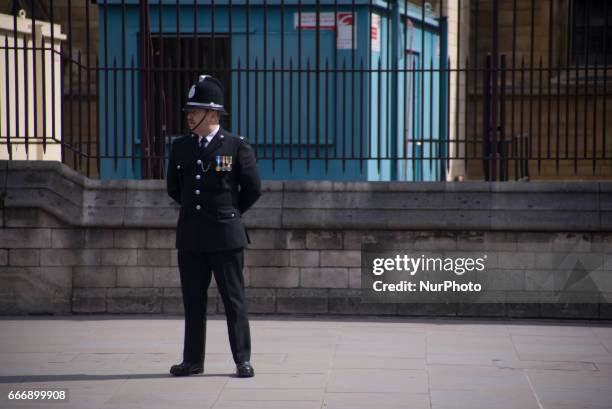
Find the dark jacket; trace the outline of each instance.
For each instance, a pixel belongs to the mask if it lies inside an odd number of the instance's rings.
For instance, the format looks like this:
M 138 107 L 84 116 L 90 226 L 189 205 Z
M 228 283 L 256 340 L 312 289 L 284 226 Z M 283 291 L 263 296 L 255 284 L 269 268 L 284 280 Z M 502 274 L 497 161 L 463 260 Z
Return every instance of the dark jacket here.
M 166 175 L 168 195 L 180 204 L 180 209 L 176 234 L 176 248 L 183 250 L 206 251 L 218 251 L 245 247 L 250 241 L 241 217 L 257 200 L 261 195 L 261 182 L 253 150 L 246 139 L 220 128 L 205 150 L 198 147 L 198 135 L 193 133 L 179 137 L 173 141 Z M 223 162 L 218 163 L 217 157 L 224 157 L 227 165 L 231 157 L 231 169 L 222 170 Z

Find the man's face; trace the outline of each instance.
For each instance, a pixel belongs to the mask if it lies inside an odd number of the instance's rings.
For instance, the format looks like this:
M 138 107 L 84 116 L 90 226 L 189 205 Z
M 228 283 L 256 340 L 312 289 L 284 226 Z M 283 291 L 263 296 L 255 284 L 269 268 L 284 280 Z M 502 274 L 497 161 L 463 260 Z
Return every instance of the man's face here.
M 187 120 L 190 129 L 192 129 L 195 133 L 199 130 L 205 130 L 210 125 L 216 125 L 218 122 L 218 115 L 217 111 L 201 109 L 192 109 L 187 111 L 186 110 Z M 196 129 L 193 128 L 197 125 Z

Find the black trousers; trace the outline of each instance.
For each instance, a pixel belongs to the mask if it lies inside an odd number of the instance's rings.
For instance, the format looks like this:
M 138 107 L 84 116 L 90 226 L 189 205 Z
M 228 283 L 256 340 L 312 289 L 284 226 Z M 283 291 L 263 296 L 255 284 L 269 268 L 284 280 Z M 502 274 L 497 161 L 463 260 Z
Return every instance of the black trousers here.
M 235 364 L 250 360 L 250 333 L 243 275 L 244 253 L 242 248 L 233 250 L 218 252 L 198 252 L 178 250 L 178 259 L 185 317 L 185 325 L 183 359 L 188 362 L 203 362 L 205 354 L 207 291 L 210 284 L 213 273 L 224 305 L 230 345 Z

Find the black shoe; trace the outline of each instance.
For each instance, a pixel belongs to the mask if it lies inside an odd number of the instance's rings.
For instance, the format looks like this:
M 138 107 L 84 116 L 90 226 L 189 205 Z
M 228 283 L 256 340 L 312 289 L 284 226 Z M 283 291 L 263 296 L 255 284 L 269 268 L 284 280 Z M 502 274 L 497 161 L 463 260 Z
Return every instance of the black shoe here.
M 252 366 L 249 361 L 245 361 L 238 364 L 237 365 L 236 376 L 239 377 L 243 378 L 252 377 L 254 376 L 254 370 Z
M 197 362 L 193 363 L 183 361 L 180 364 L 174 365 L 170 368 L 170 374 L 177 376 L 188 376 L 194 374 L 198 374 L 203 372 L 203 362 Z

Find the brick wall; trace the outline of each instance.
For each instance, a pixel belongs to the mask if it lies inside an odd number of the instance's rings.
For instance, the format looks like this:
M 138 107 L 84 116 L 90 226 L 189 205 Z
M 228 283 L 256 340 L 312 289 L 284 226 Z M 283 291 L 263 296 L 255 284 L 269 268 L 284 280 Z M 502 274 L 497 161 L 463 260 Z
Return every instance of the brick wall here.
M 469 251 L 485 249 L 496 266 L 525 272 L 538 267 L 538 255 L 531 243 L 546 243 L 550 251 L 563 252 L 576 245 L 587 245 L 595 267 L 612 273 L 612 182 L 564 183 L 560 182 L 504 183 L 469 182 L 463 183 L 411 183 L 266 182 L 264 196 L 245 217 L 253 243 L 246 252 L 245 278 L 250 313 L 437 315 L 610 318 L 612 311 L 607 304 L 467 304 L 367 303 L 360 300 L 361 243 L 408 243 L 409 249 L 426 249 L 441 245 L 451 250 Z M 20 162 L 0 162 L 0 182 L 7 185 L 7 196 L 1 213 L 3 227 L 0 232 L 0 314 L 51 313 L 183 313 L 174 237 L 177 208 L 165 194 L 164 181 L 99 181 L 87 179 L 60 163 Z M 209 294 L 209 313 L 224 311 L 213 281 Z

